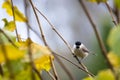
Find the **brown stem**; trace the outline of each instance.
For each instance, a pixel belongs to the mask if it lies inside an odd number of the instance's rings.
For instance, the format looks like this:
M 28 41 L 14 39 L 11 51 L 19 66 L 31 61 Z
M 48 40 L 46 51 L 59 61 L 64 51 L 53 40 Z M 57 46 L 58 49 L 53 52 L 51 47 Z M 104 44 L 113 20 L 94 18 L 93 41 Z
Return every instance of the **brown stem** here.
M 83 68 L 82 68 L 78 65 L 74 63 L 68 59 L 54 52 L 52 52 L 53 54 L 59 57 L 60 57 L 65 60 L 69 62 L 75 66 L 79 69 L 85 72 L 93 77 L 94 77 L 94 73 L 93 75 L 92 73 L 87 71 Z
M 53 71 L 54 75 L 56 80 L 60 80 L 57 73 L 54 62 L 53 61 L 51 56 L 50 55 L 50 60 Z
M 60 65 L 62 68 L 63 70 L 64 68 L 64 70 L 68 76 L 69 78 L 69 80 L 75 80 L 74 76 L 73 76 L 67 68 L 59 58 L 58 56 L 54 55 L 57 61 Z
M 48 71 L 47 73 L 48 73 L 50 77 L 54 80 L 56 80 L 54 76 Z
M 96 26 L 93 21 L 84 3 L 83 4 L 83 0 L 79 0 L 79 2 L 81 5 L 85 13 L 91 24 L 93 28 L 98 41 L 99 45 L 101 49 L 102 53 L 106 60 L 109 68 L 113 71 L 114 71 L 113 67 L 109 60 L 107 56 L 107 51 L 101 38 L 97 30 Z
M 19 37 L 16 24 L 15 13 L 14 9 L 13 0 L 11 0 L 11 6 L 13 15 L 13 19 L 16 29 L 15 30 L 18 42 L 19 42 Z
M 106 5 L 109 12 L 112 18 L 114 24 L 117 25 L 117 23 L 114 17 L 113 12 L 111 8 L 107 2 L 105 2 L 105 6 Z
M 0 73 L 3 77 L 4 76 L 4 72 L 3 71 L 1 63 L 0 66 Z
M 18 47 L 8 36 L 1 28 L 0 31 L 8 40 L 14 47 L 18 48 Z
M 40 30 L 43 41 L 45 45 L 46 47 L 47 45 L 47 43 L 44 36 L 41 24 L 40 23 L 39 19 L 37 14 L 33 3 L 32 0 L 29 0 L 30 3 L 32 7 L 34 13 L 37 20 L 38 25 Z

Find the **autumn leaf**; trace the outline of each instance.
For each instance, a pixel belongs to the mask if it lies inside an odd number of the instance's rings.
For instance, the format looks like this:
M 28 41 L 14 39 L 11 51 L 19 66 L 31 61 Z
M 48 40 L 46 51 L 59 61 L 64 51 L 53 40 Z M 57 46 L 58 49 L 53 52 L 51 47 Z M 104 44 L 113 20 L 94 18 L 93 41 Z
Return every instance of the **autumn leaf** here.
M 95 76 L 94 80 L 115 80 L 114 74 L 110 71 L 112 70 L 107 69 L 109 70 L 104 70 L 99 72 L 97 76 Z
M 28 20 L 26 18 L 23 14 L 23 12 L 22 14 L 16 6 L 14 6 L 15 19 L 16 21 L 25 22 Z M 6 11 L 10 16 L 14 16 L 13 15 L 12 9 L 10 1 L 6 1 L 2 4 L 2 8 L 6 9 Z
M 25 50 L 19 50 L 18 48 L 14 47 L 12 44 L 7 44 L 7 45 L 4 45 L 2 44 L 0 45 L 0 63 L 5 62 L 5 56 L 4 55 L 6 53 L 6 54 L 9 60 L 17 60 L 17 59 L 23 58 L 26 52 Z M 3 47 L 4 47 L 4 50 L 3 50 Z M 5 50 L 5 51 L 4 51 Z
M 39 45 L 33 42 L 32 41 L 32 40 L 28 38 L 27 40 L 19 43 L 20 49 L 28 49 L 28 46 L 30 46 L 30 50 L 32 54 L 33 60 L 36 67 L 39 71 L 45 70 L 48 71 L 51 69 L 51 63 L 50 56 L 53 60 L 54 59 L 53 55 L 52 55 L 50 50 L 49 52 L 49 49 L 45 46 Z M 28 53 L 27 55 L 26 53 L 24 60 L 26 62 L 30 62 L 29 57 Z
M 3 20 L 5 24 L 4 23 L 4 28 L 3 29 L 13 32 L 16 28 L 15 23 L 14 25 L 14 21 L 10 21 L 9 23 L 5 17 L 4 19 L 1 20 Z

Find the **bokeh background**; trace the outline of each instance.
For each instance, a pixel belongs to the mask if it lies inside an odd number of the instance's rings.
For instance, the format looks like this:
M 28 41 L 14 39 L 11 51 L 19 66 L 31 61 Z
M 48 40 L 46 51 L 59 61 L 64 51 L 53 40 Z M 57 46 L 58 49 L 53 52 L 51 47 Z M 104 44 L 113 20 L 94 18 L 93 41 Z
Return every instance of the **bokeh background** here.
M 101 53 L 101 49 L 100 48 L 94 32 L 92 27 L 83 10 L 80 5 L 78 0 L 31 0 L 33 1 L 35 6 L 43 13 L 56 28 L 57 30 L 72 47 L 75 41 L 80 41 L 85 44 L 88 49 L 96 54 L 96 56 L 91 54 L 85 59 L 82 61 L 93 74 L 97 74 L 101 69 L 103 69 L 107 68 L 107 66 L 103 56 Z M 85 0 L 84 1 L 85 5 L 86 5 L 89 12 L 94 22 L 97 26 L 97 29 L 103 40 L 108 50 L 109 50 L 108 46 L 107 45 L 107 37 L 109 33 L 110 29 L 113 25 L 112 20 L 108 11 L 104 3 L 96 4 L 98 3 L 92 3 Z M 64 43 L 58 36 L 51 28 L 44 18 L 38 13 L 45 36 L 47 42 L 52 49 L 53 50 L 61 55 L 74 62 L 77 63 L 77 62 L 73 57 L 66 45 Z M 76 67 L 70 63 L 62 59 L 61 59 L 71 73 L 75 78 L 77 80 L 79 80 L 87 76 L 86 73 L 80 70 Z M 40 33 L 38 25 L 36 21 L 36 19 L 32 9 L 30 5 L 29 4 L 28 9 L 29 23 L 34 30 L 40 35 Z M 27 39 L 27 32 L 26 25 L 25 23 L 17 22 L 17 28 L 18 32 L 21 36 L 23 39 Z M 1 29 L 4 25 L 4 23 L 2 20 L 3 18 L 7 18 L 8 20 L 12 20 L 12 17 L 9 16 L 3 8 L 2 10 L 2 4 L 4 0 L 0 0 L 0 27 Z M 64 71 L 56 61 L 55 60 L 56 68 L 61 80 L 69 80 L 69 79 Z M 21 12 L 25 14 L 25 7 L 24 0 L 13 0 L 15 6 L 16 5 L 18 7 Z M 37 36 L 36 35 L 34 32 L 30 31 L 30 35 L 32 40 L 37 43 L 43 45 L 43 43 L 42 39 Z M 43 72 L 43 76 L 46 80 L 50 80 L 45 76 L 49 76 L 45 73 L 47 72 Z M 112 6 L 112 0 L 109 0 L 108 4 L 109 3 L 112 8 L 113 4 Z

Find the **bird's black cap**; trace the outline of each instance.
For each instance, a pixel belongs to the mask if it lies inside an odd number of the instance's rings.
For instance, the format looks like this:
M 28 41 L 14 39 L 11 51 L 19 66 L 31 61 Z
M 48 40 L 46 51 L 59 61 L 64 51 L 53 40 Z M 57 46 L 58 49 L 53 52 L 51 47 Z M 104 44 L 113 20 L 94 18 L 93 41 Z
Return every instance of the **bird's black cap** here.
M 81 42 L 80 41 L 76 41 L 75 44 L 76 45 L 81 45 Z

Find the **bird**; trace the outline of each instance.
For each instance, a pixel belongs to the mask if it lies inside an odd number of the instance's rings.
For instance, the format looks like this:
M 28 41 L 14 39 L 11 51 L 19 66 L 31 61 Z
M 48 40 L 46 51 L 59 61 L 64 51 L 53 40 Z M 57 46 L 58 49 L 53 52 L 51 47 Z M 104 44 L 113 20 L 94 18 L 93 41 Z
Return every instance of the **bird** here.
M 89 54 L 90 53 L 88 49 L 86 48 L 84 44 L 79 41 L 76 41 L 74 45 L 73 46 L 73 53 L 76 57 L 77 56 L 82 59 L 86 58 Z

